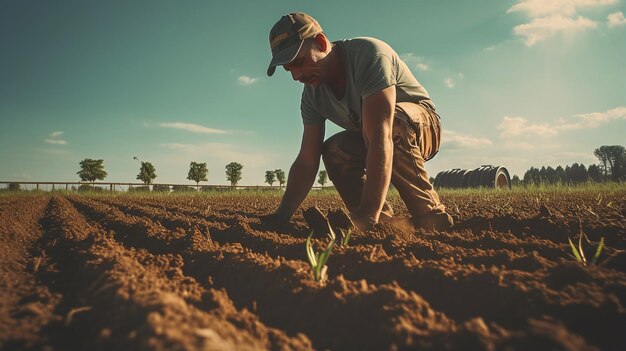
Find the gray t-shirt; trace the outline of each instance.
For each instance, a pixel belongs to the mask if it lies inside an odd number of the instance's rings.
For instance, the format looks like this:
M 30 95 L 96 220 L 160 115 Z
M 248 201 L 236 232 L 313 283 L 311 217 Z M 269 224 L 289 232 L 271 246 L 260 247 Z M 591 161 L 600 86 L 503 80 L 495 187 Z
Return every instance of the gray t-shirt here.
M 361 130 L 362 106 L 362 100 L 373 94 L 391 86 L 396 86 L 396 102 L 417 102 L 430 99 L 426 90 L 415 78 L 406 65 L 389 45 L 378 39 L 363 37 L 334 42 L 344 53 L 347 66 L 347 78 L 345 94 L 341 100 L 337 99 L 331 89 L 323 83 L 316 87 L 309 85 L 305 85 L 302 96 L 301 105 L 301 112 L 304 124 L 323 124 L 327 118 L 344 129 L 355 130 Z

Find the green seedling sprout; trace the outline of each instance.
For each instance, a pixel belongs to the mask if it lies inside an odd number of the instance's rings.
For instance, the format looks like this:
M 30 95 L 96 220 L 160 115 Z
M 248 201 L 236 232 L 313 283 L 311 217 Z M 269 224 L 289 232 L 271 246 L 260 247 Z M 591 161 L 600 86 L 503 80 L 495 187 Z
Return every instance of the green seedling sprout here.
M 327 236 L 327 237 L 332 241 L 336 240 L 336 236 L 330 224 L 328 224 L 329 233 L 328 231 Z
M 577 248 L 568 236 L 569 244 L 571 248 L 573 254 L 573 258 L 578 262 L 585 266 L 589 265 L 595 265 L 601 253 L 604 246 L 604 237 L 602 237 L 596 249 L 595 253 L 590 262 L 587 259 L 585 255 L 582 243 L 583 235 L 588 242 L 589 242 L 584 233 L 581 232 L 578 243 L 578 247 Z
M 341 247 L 347 247 L 350 239 L 351 237 L 352 231 L 350 228 L 345 231 L 343 229 L 339 229 L 341 237 L 340 244 Z
M 343 247 L 347 247 L 350 239 L 351 237 L 352 232 L 350 228 L 345 231 L 343 229 L 339 228 L 340 238 L 339 242 L 339 246 Z M 336 241 L 336 235 L 329 223 L 328 227 L 329 231 L 326 236 L 332 241 Z
M 323 284 L 327 279 L 327 268 L 326 263 L 329 258 L 336 240 L 334 234 L 331 228 L 329 235 L 331 239 L 330 243 L 328 245 L 324 251 L 317 253 L 313 250 L 311 239 L 313 235 L 313 231 L 308 237 L 306 243 L 306 248 L 307 254 L 311 267 L 314 280 L 321 284 Z

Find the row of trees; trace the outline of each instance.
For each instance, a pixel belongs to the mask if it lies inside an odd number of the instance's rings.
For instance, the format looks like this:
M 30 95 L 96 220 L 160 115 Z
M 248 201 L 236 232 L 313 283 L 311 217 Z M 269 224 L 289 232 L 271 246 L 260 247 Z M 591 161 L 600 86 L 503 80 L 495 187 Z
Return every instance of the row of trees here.
M 77 173 L 82 181 L 94 182 L 97 180 L 104 180 L 108 174 L 104 169 L 104 160 L 85 159 L 79 163 L 81 169 Z M 188 172 L 187 179 L 195 181 L 198 187 L 200 181 L 207 181 L 208 171 L 207 164 L 192 161 Z M 140 161 L 141 166 L 136 179 L 141 181 L 147 185 L 152 184 L 153 180 L 157 177 L 156 169 L 152 163 Z M 233 187 L 237 186 L 242 177 L 242 173 L 243 165 L 236 162 L 231 162 L 225 166 L 226 177 Z
M 265 176 L 265 182 L 273 187 L 273 183 L 277 181 L 279 182 L 279 186 L 282 187 L 286 182 L 285 173 L 281 168 L 276 170 L 270 170 L 266 171 Z M 318 174 L 318 179 L 317 181 L 323 189 L 328 180 L 327 170 L 321 170 Z
M 286 182 L 286 178 L 285 173 L 282 169 L 278 169 L 274 170 L 270 170 L 266 171 L 265 176 L 265 182 L 271 186 L 273 187 L 273 183 L 277 181 L 278 181 L 280 187 L 284 186 Z
M 107 176 L 102 159 L 95 160 L 93 159 L 85 159 L 79 163 L 81 168 L 77 173 L 82 181 L 94 182 L 97 180 L 103 180 Z M 207 164 L 191 161 L 186 179 L 196 182 L 196 186 L 199 187 L 199 183 L 203 181 L 207 181 L 208 173 Z M 157 177 L 156 169 L 152 163 L 140 161 L 135 157 L 141 164 L 139 172 L 136 179 L 141 181 L 147 185 L 152 184 L 153 180 Z M 232 187 L 237 186 L 242 177 L 242 173 L 243 165 L 236 162 L 231 162 L 225 166 L 225 172 L 227 181 L 229 181 Z M 286 177 L 285 172 L 281 169 L 265 171 L 265 182 L 272 186 L 274 182 L 278 181 L 280 187 L 284 186 L 286 182 Z M 323 188 L 328 179 L 326 170 L 321 170 L 318 175 L 318 182 Z
M 555 168 L 547 167 L 536 168 L 532 167 L 526 171 L 522 180 L 515 175 L 512 180 L 512 184 L 577 184 L 589 181 L 599 182 L 612 181 L 626 181 L 626 149 L 622 146 L 617 145 L 615 146 L 602 146 L 594 150 L 594 154 L 600 161 L 599 165 L 592 164 L 588 168 L 583 164 L 575 163 L 564 168 L 560 165 Z
M 195 181 L 199 188 L 199 182 L 203 181 L 207 181 L 208 171 L 206 163 L 197 163 L 192 161 L 190 164 L 190 167 L 187 178 L 189 180 Z M 242 177 L 242 173 L 243 165 L 236 162 L 231 162 L 225 166 L 225 172 L 227 180 L 230 182 L 232 187 L 237 186 Z
M 591 165 L 587 168 L 582 164 L 575 163 L 570 166 L 568 165 L 564 168 L 560 165 L 555 168 L 551 167 L 552 166 L 538 168 L 532 167 L 526 171 L 522 180 L 521 180 L 516 176 L 513 177 L 512 181 L 513 185 L 522 183 L 527 185 L 532 184 L 577 184 L 589 181 L 594 181 L 599 182 L 603 180 L 598 165 Z

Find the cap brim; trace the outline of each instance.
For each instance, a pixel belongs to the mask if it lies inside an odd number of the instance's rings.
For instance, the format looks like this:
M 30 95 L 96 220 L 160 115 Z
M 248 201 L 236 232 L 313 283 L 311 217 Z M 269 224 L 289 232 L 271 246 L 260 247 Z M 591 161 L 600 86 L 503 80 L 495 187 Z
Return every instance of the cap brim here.
M 287 47 L 283 49 L 273 56 L 267 71 L 267 76 L 272 76 L 274 73 L 277 66 L 283 65 L 293 61 L 298 54 L 303 44 L 304 40 L 300 40 L 300 42 L 293 45 Z

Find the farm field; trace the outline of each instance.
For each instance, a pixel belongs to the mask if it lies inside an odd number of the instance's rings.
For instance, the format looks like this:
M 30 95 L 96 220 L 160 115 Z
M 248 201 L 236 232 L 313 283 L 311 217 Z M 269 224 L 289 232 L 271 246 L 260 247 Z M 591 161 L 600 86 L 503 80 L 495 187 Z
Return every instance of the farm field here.
M 348 246 L 334 248 L 328 263 L 329 281 L 323 286 L 313 280 L 304 245 L 309 232 L 300 210 L 288 226 L 277 228 L 262 225 L 257 216 L 271 212 L 280 202 L 279 195 L 82 195 L 78 194 L 0 195 L 0 350 L 351 350 L 549 350 L 626 350 L 626 226 L 626 189 L 622 187 L 597 190 L 442 192 L 442 201 L 456 218 L 456 225 L 446 232 L 432 232 L 382 225 L 370 233 L 354 232 Z M 597 265 L 584 266 L 573 259 L 568 237 L 577 245 L 581 231 L 591 242 L 582 241 L 589 261 L 602 237 L 605 244 Z M 300 209 L 315 205 L 324 212 L 343 206 L 337 194 L 310 195 Z M 315 236 L 314 245 L 317 252 L 329 242 L 324 236 Z M 407 215 L 399 199 L 390 199 L 399 215 Z

